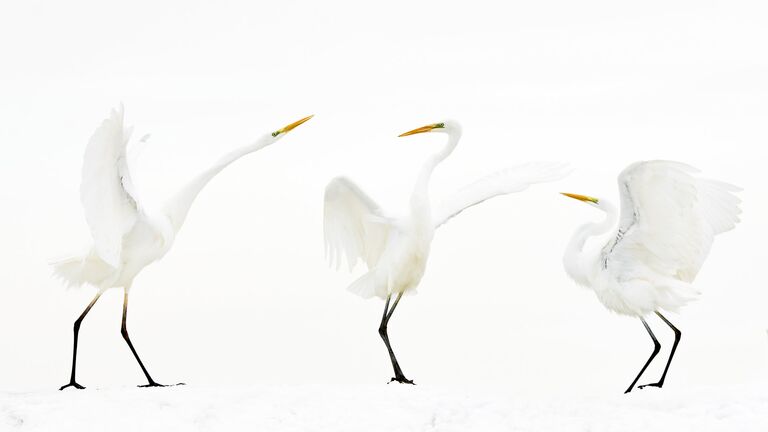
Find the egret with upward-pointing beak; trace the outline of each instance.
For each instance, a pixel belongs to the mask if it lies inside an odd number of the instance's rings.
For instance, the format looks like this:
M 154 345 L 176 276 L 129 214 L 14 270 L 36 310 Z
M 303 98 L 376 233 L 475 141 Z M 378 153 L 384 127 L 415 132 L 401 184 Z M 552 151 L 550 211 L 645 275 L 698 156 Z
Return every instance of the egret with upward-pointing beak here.
M 380 297 L 386 301 L 379 329 L 379 333 L 387 348 L 395 375 L 390 381 L 413 384 L 404 374 L 391 347 L 387 330 L 389 322 L 404 293 L 415 290 L 424 274 L 435 229 L 465 209 L 498 195 L 522 191 L 532 184 L 560 179 L 568 173 L 564 164 L 535 163 L 509 168 L 481 179 L 461 189 L 434 208 L 430 204 L 429 181 L 434 169 L 455 150 L 461 136 L 461 127 L 456 121 L 445 121 L 428 125 L 403 133 L 401 137 L 423 133 L 442 133 L 447 135 L 447 142 L 441 150 L 428 158 L 422 167 L 410 198 L 409 212 L 406 216 L 396 217 L 384 211 L 353 182 L 343 177 L 334 178 L 327 186 L 325 193 L 324 228 L 327 255 L 338 267 L 344 255 L 351 270 L 360 259 L 366 263 L 368 271 L 349 286 L 349 290 L 365 298 Z
M 163 386 L 153 379 L 139 357 L 129 337 L 127 329 L 127 317 L 129 292 L 135 277 L 144 267 L 164 256 L 173 244 L 176 235 L 181 227 L 194 200 L 205 185 L 224 168 L 243 156 L 272 144 L 312 117 L 306 117 L 274 132 L 266 134 L 255 142 L 232 151 L 192 180 L 161 208 L 151 209 L 146 207 L 133 185 L 126 152 L 132 129 L 124 127 L 122 106 L 98 127 L 88 143 L 84 157 L 80 195 L 94 243 L 89 253 L 54 263 L 54 272 L 71 286 L 91 285 L 97 289 L 95 296 L 75 322 L 72 365 L 70 381 L 60 389 L 69 387 L 84 388 L 75 380 L 79 328 L 83 320 L 102 294 L 109 288 L 123 288 L 124 294 L 121 333 L 148 381 L 143 387 Z

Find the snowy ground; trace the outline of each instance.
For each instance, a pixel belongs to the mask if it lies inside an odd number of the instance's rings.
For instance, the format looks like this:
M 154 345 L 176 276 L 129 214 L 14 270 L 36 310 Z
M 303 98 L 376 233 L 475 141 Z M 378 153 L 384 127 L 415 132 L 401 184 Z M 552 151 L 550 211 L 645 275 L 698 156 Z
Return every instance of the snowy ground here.
M 758 387 L 722 389 L 702 388 L 679 391 L 648 389 L 630 394 L 580 398 L 552 397 L 525 397 L 491 391 L 446 389 L 383 385 L 374 387 L 207 387 L 185 386 L 156 389 L 121 388 L 0 394 L 0 431 L 173 431 L 219 431 L 242 430 L 275 431 L 562 431 L 762 431 L 768 431 L 768 392 Z

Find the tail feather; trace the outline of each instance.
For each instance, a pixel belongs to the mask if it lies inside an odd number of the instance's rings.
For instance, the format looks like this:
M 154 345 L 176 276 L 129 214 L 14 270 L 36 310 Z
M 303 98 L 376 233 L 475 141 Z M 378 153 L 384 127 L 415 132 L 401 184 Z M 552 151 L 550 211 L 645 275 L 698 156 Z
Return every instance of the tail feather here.
M 51 263 L 53 267 L 54 275 L 64 281 L 68 288 L 76 288 L 88 284 L 98 288 L 108 278 L 114 274 L 114 268 L 101 259 L 95 254 L 91 253 L 83 256 L 72 257 Z
M 387 295 L 387 281 L 383 272 L 377 272 L 375 269 L 363 275 L 354 281 L 347 289 L 351 292 L 367 299 L 377 296 L 383 299 L 385 299 Z

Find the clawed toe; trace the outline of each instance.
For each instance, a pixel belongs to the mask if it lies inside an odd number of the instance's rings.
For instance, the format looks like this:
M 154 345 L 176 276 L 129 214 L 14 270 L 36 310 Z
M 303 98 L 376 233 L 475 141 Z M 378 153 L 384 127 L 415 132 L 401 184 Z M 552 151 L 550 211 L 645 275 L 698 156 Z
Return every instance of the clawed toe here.
M 164 385 L 154 382 L 150 382 L 150 383 L 142 385 L 137 386 L 141 388 L 156 387 L 166 387 L 166 385 Z
M 155 387 L 165 387 L 178 386 L 182 386 L 186 385 L 185 383 L 181 382 L 176 384 L 166 385 L 161 384 L 154 382 L 150 382 L 149 384 L 139 385 L 138 387 L 142 388 Z
M 408 384 L 415 385 L 415 383 L 411 380 L 406 379 L 408 378 L 402 377 L 393 377 L 388 383 L 388 384 L 394 381 L 397 382 L 404 384 Z
M 69 387 L 73 387 L 79 389 L 85 389 L 85 387 L 75 382 L 70 382 L 70 383 L 61 387 L 60 388 L 59 390 L 61 391 Z
M 641 385 L 636 388 L 641 389 L 642 389 L 646 387 L 654 387 L 661 388 L 663 384 L 661 383 L 651 383 L 653 384 L 649 384 Z

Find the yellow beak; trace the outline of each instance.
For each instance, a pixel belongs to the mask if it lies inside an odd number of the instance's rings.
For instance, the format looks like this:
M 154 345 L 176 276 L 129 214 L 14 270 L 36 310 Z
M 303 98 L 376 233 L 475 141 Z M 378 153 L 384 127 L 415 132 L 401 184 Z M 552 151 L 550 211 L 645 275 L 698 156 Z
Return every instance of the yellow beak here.
M 424 126 L 423 126 L 401 134 L 398 136 L 401 137 L 422 133 L 429 132 L 438 127 L 438 124 L 432 124 Z
M 311 119 L 314 115 L 311 115 L 290 124 L 275 132 L 273 132 L 272 136 L 276 136 L 280 134 L 289 132 L 298 126 L 306 122 Z
M 584 195 L 568 193 L 560 193 L 563 195 L 580 201 L 587 202 L 591 202 L 597 204 L 599 200 L 596 198 Z

